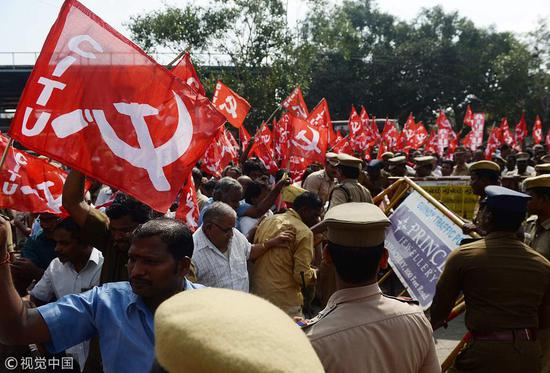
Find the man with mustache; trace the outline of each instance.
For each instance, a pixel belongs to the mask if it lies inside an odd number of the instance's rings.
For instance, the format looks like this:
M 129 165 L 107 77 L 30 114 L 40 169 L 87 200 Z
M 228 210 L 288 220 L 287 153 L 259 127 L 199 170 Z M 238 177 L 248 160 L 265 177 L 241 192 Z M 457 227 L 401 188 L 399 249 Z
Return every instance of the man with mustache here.
M 183 223 L 167 218 L 155 219 L 141 225 L 133 232 L 128 256 L 128 275 L 130 282 L 109 283 L 81 294 L 67 295 L 57 301 L 35 309 L 26 309 L 11 280 L 6 238 L 10 223 L 0 217 L 0 295 L 0 306 L 2 313 L 0 320 L 0 343 L 8 345 L 23 345 L 33 343 L 42 343 L 50 353 L 57 353 L 97 335 L 103 360 L 104 372 L 129 372 L 148 371 L 154 361 L 154 338 L 153 315 L 160 303 L 177 293 L 202 287 L 186 280 L 184 276 L 188 273 L 193 249 L 193 239 L 190 231 Z

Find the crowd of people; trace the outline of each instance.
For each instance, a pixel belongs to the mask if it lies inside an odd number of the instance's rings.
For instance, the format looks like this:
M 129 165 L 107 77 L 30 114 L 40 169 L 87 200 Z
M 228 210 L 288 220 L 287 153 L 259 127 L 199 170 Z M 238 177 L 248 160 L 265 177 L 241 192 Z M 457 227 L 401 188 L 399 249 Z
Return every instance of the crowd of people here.
M 158 371 L 335 372 L 440 372 L 432 331 L 444 324 L 460 295 L 466 301 L 466 325 L 473 337 L 455 361 L 454 371 L 540 372 L 550 367 L 550 174 L 550 156 L 540 144 L 519 152 L 504 145 L 487 161 L 482 152 L 458 148 L 450 159 L 419 151 L 395 154 L 388 152 L 368 162 L 347 154 L 326 153 L 326 164 L 311 164 L 298 181 L 292 182 L 286 169 L 270 176 L 260 159 L 251 158 L 238 165 L 229 165 L 218 180 L 194 167 L 192 174 L 200 210 L 199 227 L 193 232 L 169 210 L 164 216 L 124 193 L 94 182 L 87 192 L 84 174 L 71 169 L 64 185 L 62 203 L 66 215 L 30 214 L 4 208 L 0 222 L 0 336 L 3 358 L 34 355 L 73 359 L 73 371 L 140 372 Z M 464 244 L 451 253 L 439 280 L 429 319 L 413 299 L 385 296 L 378 285 L 379 274 L 388 268 L 388 252 L 384 246 L 385 231 L 391 222 L 372 199 L 401 176 L 421 178 L 469 177 L 473 193 L 480 198 L 473 221 L 464 223 L 465 233 L 476 232 L 482 239 Z

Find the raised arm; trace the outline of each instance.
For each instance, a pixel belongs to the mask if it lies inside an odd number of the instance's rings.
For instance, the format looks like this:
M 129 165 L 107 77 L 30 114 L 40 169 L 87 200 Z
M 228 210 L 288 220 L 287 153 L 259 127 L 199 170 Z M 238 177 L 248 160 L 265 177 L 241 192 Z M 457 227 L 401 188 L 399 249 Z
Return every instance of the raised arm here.
M 289 185 L 290 182 L 289 179 L 281 179 L 274 187 L 257 205 L 249 207 L 246 211 L 244 211 L 243 215 L 255 218 L 259 218 L 268 211 L 275 202 L 281 191 L 283 187 Z
M 84 226 L 87 218 L 90 207 L 88 203 L 84 201 L 85 176 L 77 170 L 71 170 L 68 175 L 63 187 L 62 200 L 62 204 L 63 206 L 79 226 Z
M 41 343 L 48 342 L 50 338 L 49 330 L 44 320 L 37 310 L 33 309 L 27 309 L 24 305 L 13 284 L 9 264 L 7 260 L 7 231 L 11 228 L 9 222 L 0 217 L 0 258 L 2 258 L 0 263 L 0 308 L 2 312 L 0 319 L 0 343 L 8 345 L 23 345 L 31 343 Z

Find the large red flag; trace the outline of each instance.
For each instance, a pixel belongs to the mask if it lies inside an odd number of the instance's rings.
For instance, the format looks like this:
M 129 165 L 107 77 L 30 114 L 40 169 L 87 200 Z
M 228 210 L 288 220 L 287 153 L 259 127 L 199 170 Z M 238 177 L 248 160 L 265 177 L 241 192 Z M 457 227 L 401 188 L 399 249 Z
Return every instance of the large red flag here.
M 467 127 L 472 127 L 474 118 L 474 115 L 470 106 L 469 104 L 467 107 L 467 108 L 463 121 L 464 125 L 469 126 Z
M 323 98 L 318 104 L 310 113 L 307 120 L 312 126 L 316 127 L 320 127 L 327 128 L 328 132 L 328 143 L 331 144 L 335 143 L 336 136 L 334 132 L 327 101 Z
M 194 182 L 191 174 L 189 174 L 188 179 L 182 190 L 180 195 L 180 199 L 178 208 L 176 212 L 175 218 L 181 221 L 186 224 L 189 229 L 193 232 L 198 228 L 199 216 L 200 215 L 196 192 Z
M 301 119 L 307 119 L 309 115 L 308 110 L 303 97 L 300 87 L 298 85 L 293 91 L 286 99 L 282 101 L 281 105 L 291 114 Z
M 487 160 L 491 160 L 493 154 L 503 143 L 502 131 L 501 128 L 495 127 L 493 127 L 489 136 L 489 137 L 486 148 L 485 149 L 485 157 Z
M 206 94 L 205 90 L 191 61 L 190 56 L 187 51 L 184 56 L 175 67 L 171 71 L 174 75 L 180 79 L 185 82 L 197 92 L 203 96 Z
M 535 144 L 539 144 L 542 140 L 542 123 L 539 116 L 537 114 L 532 134 L 533 142 Z
M 425 152 L 439 153 L 439 139 L 435 129 L 432 128 L 428 139 L 426 142 L 425 148 Z
M 327 130 L 322 128 L 313 128 L 307 121 L 291 116 L 290 156 L 305 158 L 309 163 L 318 162 L 324 164 L 325 162 L 325 155 L 327 147 Z
M 252 149 L 250 153 L 257 156 L 264 164 L 266 168 L 269 172 L 273 174 L 277 172 L 278 168 L 277 164 L 274 159 L 273 144 L 272 133 L 264 121 L 258 130 L 255 136 L 255 141 Z
M 331 151 L 337 153 L 345 153 L 350 155 L 354 155 L 354 154 L 353 150 L 348 141 L 347 138 L 342 137 L 342 136 L 338 130 L 338 132 L 334 141 L 334 145 L 332 146 Z
M 472 128 L 470 132 L 463 138 L 462 144 L 469 149 L 473 151 L 477 149 L 481 146 L 483 142 L 484 126 L 484 113 L 474 113 L 472 123 Z
M 250 104 L 243 98 L 226 86 L 221 81 L 217 81 L 216 88 L 212 102 L 215 107 L 222 113 L 230 124 L 237 128 L 241 127 L 244 120 L 250 109 Z
M 67 0 L 62 7 L 58 18 L 50 32 L 24 91 L 10 129 L 10 135 L 28 148 L 50 157 L 131 195 L 159 211 L 167 211 L 196 162 L 203 154 L 212 137 L 225 120 L 204 96 L 199 95 L 190 87 L 154 61 L 136 46 L 75 0 Z
M 422 122 L 419 122 L 415 124 L 414 134 L 409 140 L 409 146 L 413 149 L 418 149 L 424 145 L 428 139 L 428 134 Z
M 521 147 L 524 143 L 525 138 L 526 138 L 528 133 L 527 126 L 525 119 L 525 113 L 522 113 L 522 115 L 518 124 L 516 125 L 515 130 L 515 136 L 517 144 Z
M 453 154 L 458 144 L 458 137 L 454 131 L 450 122 L 447 118 L 443 111 L 440 111 L 439 115 L 437 119 L 438 131 L 438 154 L 443 157 L 445 149 L 448 149 L 448 155 Z
M 500 127 L 502 135 L 503 142 L 510 146 L 514 146 L 515 145 L 515 141 L 514 137 L 511 132 L 506 117 L 503 117 L 501 123 Z
M 400 136 L 399 137 L 399 132 L 395 126 L 395 124 L 391 122 L 386 118 L 386 120 L 383 131 L 381 137 L 381 141 L 385 143 L 388 150 L 393 150 L 397 143 Z
M 290 126 L 290 122 L 291 118 L 290 114 L 286 113 L 281 116 L 278 122 L 273 125 L 273 145 L 275 156 L 275 160 L 280 163 L 283 167 L 287 167 L 289 156 L 289 150 Z
M 5 162 L 0 173 L 0 178 L 2 186 L 0 194 L 0 207 L 5 208 L 11 208 L 19 211 L 37 213 L 47 212 L 55 214 L 61 214 L 62 188 L 67 175 L 61 168 L 53 166 L 44 159 L 38 158 L 10 146 L 6 156 Z M 0 135 L 0 154 L 3 154 L 8 141 L 3 135 Z

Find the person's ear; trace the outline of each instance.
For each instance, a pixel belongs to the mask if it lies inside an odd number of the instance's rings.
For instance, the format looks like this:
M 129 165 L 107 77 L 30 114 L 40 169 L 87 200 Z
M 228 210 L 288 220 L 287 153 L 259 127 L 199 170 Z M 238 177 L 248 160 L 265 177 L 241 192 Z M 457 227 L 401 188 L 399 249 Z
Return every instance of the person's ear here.
M 385 248 L 384 247 L 383 251 L 379 264 L 380 269 L 386 269 L 388 266 L 389 254 L 387 249 Z
M 183 258 L 177 261 L 176 266 L 176 271 L 179 277 L 185 277 L 190 271 L 191 262 L 190 258 L 186 256 L 186 257 Z

